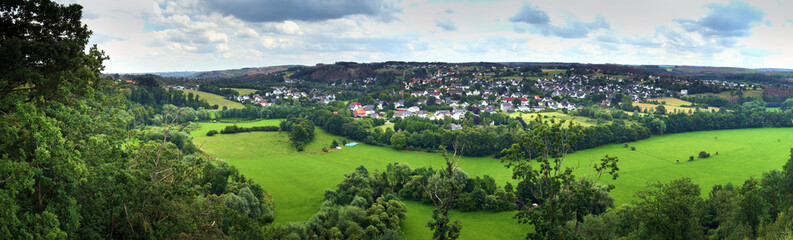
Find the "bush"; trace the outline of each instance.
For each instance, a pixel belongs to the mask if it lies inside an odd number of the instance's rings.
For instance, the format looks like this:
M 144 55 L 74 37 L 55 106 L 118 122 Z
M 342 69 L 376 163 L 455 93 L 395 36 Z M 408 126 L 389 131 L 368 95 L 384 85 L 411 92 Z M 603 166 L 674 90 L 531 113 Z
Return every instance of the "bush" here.
M 688 161 L 694 161 L 694 156 L 690 156 Z
M 632 146 L 631 145 L 631 150 L 634 151 L 636 150 L 636 148 Z
M 220 133 L 225 134 L 237 133 L 242 132 L 263 131 L 278 131 L 280 127 L 274 126 L 256 126 L 248 128 L 243 127 L 239 127 L 236 125 L 231 125 L 233 126 L 228 126 L 221 130 Z
M 211 130 L 207 132 L 207 136 L 213 136 L 219 133 L 218 132 L 217 130 Z
M 699 158 L 707 158 L 711 155 L 710 154 L 704 151 L 701 151 L 699 154 Z

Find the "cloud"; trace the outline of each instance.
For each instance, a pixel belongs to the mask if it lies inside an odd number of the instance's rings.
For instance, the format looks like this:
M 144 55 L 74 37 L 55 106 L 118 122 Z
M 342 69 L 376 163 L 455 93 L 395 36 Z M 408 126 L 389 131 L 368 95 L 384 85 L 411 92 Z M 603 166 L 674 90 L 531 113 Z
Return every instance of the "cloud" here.
M 545 11 L 539 10 L 537 6 L 530 5 L 529 3 L 524 3 L 520 10 L 513 16 L 509 18 L 510 21 L 515 22 L 521 22 L 529 24 L 545 25 L 550 23 L 550 19 L 548 15 Z
M 764 49 L 750 48 L 744 48 L 740 50 L 740 53 L 745 56 L 754 57 L 765 57 L 773 55 L 778 54 L 778 52 L 776 52 Z
M 457 31 L 457 27 L 450 19 L 446 18 L 438 18 L 440 19 L 435 19 L 435 26 L 440 28 L 445 31 Z
M 517 33 L 522 33 L 529 32 L 529 29 L 524 26 L 526 24 L 539 28 L 542 33 L 546 35 L 552 35 L 563 38 L 583 38 L 589 36 L 590 33 L 601 29 L 609 29 L 610 25 L 602 15 L 597 15 L 592 22 L 586 22 L 576 19 L 568 21 L 566 25 L 555 25 L 551 24 L 549 15 L 544 11 L 535 6 L 528 3 L 524 3 L 520 10 L 513 16 L 508 19 L 514 23 L 513 28 Z
M 395 14 L 401 12 L 401 9 L 397 8 L 395 3 L 389 0 L 336 0 L 332 1 L 322 0 L 291 0 L 287 1 L 279 0 L 239 0 L 235 1 L 225 0 L 203 0 L 208 10 L 224 14 L 233 16 L 247 22 L 281 22 L 290 20 L 295 21 L 322 21 L 332 19 L 336 19 L 351 15 L 364 15 L 374 17 L 387 22 L 396 19 Z
M 684 19 L 674 20 L 681 24 L 686 30 L 699 33 L 706 36 L 725 37 L 745 37 L 751 35 L 751 30 L 755 22 L 761 22 L 765 14 L 765 12 L 746 3 L 736 0 L 732 0 L 728 5 L 715 3 L 704 5 L 710 11 L 708 15 L 698 20 Z
M 566 38 L 583 38 L 589 36 L 590 33 L 596 31 L 600 29 L 609 29 L 610 25 L 603 16 L 599 15 L 591 22 L 584 22 L 579 20 L 575 20 L 566 24 L 568 25 L 561 26 L 557 26 L 549 25 L 542 29 L 543 33 L 547 34 L 551 34 L 559 37 Z

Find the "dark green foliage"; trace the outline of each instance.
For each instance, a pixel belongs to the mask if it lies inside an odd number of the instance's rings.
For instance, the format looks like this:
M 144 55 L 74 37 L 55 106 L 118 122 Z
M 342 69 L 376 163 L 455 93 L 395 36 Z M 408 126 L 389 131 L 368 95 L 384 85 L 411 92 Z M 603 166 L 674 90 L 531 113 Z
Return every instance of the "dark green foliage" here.
M 238 96 L 241 94 L 235 90 L 226 88 L 226 89 L 219 88 L 216 86 L 209 84 L 201 84 L 198 89 L 199 91 L 217 94 L 218 95 L 226 97 L 231 97 Z
M 208 131 L 206 135 L 209 136 L 213 136 L 219 133 L 218 132 L 217 130 L 211 130 L 209 131 Z
M 267 132 L 272 131 L 279 131 L 279 127 L 277 126 L 256 126 L 245 128 L 247 127 L 238 127 L 237 125 L 233 125 L 231 126 L 227 126 L 219 132 L 222 134 L 230 134 L 244 132 L 248 132 L 263 131 Z M 215 130 L 210 130 L 210 132 L 213 131 L 218 132 Z
M 400 230 L 400 222 L 407 217 L 407 207 L 391 194 L 383 194 L 389 191 L 385 180 L 380 173 L 370 174 L 367 169 L 361 166 L 354 171 L 345 175 L 345 179 L 339 184 L 336 191 L 327 190 L 325 194 L 325 200 L 319 212 L 305 222 L 282 224 L 277 224 L 266 229 L 266 239 L 312 239 L 316 238 L 327 239 L 391 239 L 398 238 Z
M 710 157 L 710 154 L 705 151 L 701 151 L 700 153 L 699 151 L 698 157 L 701 158 L 706 158 Z
M 310 120 L 303 118 L 295 118 L 291 117 L 286 120 L 281 122 L 280 125 L 281 130 L 289 133 L 290 139 L 293 145 L 298 151 L 302 151 L 307 143 L 314 139 L 314 123 Z
M 700 225 L 700 221 L 702 216 L 701 210 L 704 209 L 704 202 L 700 196 L 700 189 L 687 178 L 674 180 L 667 184 L 658 183 L 648 185 L 648 189 L 637 192 L 636 212 L 640 227 L 637 233 L 642 239 L 693 239 L 701 236 L 703 230 Z
M 207 109 L 211 108 L 207 101 L 202 99 L 197 95 L 193 95 L 192 93 L 184 94 L 184 91 L 167 88 L 163 88 L 158 85 L 150 87 L 146 86 L 139 86 L 131 87 L 131 90 L 128 99 L 145 107 L 151 106 L 157 109 L 161 109 L 163 105 L 169 104 L 181 107 L 189 107 L 195 109 L 202 108 Z
M 584 221 L 584 217 L 592 210 L 599 212 L 610 204 L 608 200 L 602 198 L 600 191 L 612 189 L 610 186 L 604 189 L 593 187 L 603 174 L 610 174 L 614 180 L 617 176 L 617 158 L 607 156 L 593 166 L 595 174 L 586 179 L 576 179 L 571 168 L 563 168 L 563 162 L 567 154 L 575 143 L 582 135 L 582 130 L 573 124 L 552 121 L 546 124 L 539 116 L 534 119 L 531 130 L 522 136 L 520 143 L 502 151 L 502 161 L 507 163 L 507 168 L 513 168 L 513 178 L 521 180 L 518 186 L 517 195 L 519 206 L 519 211 L 516 217 L 521 223 L 528 223 L 533 225 L 535 231 L 528 234 L 526 238 L 535 239 L 567 239 L 578 233 L 578 223 Z M 573 220 L 576 227 L 572 230 L 565 227 L 566 222 Z

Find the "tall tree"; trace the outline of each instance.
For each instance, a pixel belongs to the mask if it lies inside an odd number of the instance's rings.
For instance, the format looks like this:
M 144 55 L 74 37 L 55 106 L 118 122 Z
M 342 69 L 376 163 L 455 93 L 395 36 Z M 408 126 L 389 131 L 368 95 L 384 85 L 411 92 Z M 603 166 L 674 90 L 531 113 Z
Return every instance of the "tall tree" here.
M 598 182 L 603 174 L 608 173 L 616 180 L 618 170 L 616 157 L 605 157 L 597 164 L 593 165 L 594 173 L 586 178 L 577 179 L 573 174 L 573 169 L 564 165 L 565 158 L 577 141 L 583 134 L 580 127 L 573 123 L 569 124 L 565 121 L 543 121 L 539 114 L 531 123 L 531 129 L 522 136 L 520 142 L 502 151 L 502 161 L 507 163 L 506 167 L 513 169 L 513 178 L 521 181 L 516 192 L 526 195 L 518 199 L 520 206 L 516 218 L 522 223 L 528 223 L 534 226 L 535 231 L 527 235 L 527 239 L 565 239 L 572 238 L 574 233 L 565 228 L 565 223 L 569 220 L 583 221 L 583 216 L 587 215 L 588 208 L 596 195 L 594 189 L 594 183 Z
M 458 146 L 456 143 L 453 147 L 454 151 L 451 155 L 445 149 L 443 154 L 446 164 L 444 170 L 432 175 L 426 182 L 422 184 L 423 189 L 432 201 L 435 207 L 433 211 L 432 219 L 428 221 L 427 225 L 433 232 L 433 239 L 446 240 L 451 240 L 458 239 L 462 226 L 459 220 L 452 222 L 449 214 L 452 204 L 455 201 L 456 193 L 464 188 L 466 177 L 459 176 L 464 172 L 459 171 L 459 166 L 462 160 L 462 153 L 465 146 Z

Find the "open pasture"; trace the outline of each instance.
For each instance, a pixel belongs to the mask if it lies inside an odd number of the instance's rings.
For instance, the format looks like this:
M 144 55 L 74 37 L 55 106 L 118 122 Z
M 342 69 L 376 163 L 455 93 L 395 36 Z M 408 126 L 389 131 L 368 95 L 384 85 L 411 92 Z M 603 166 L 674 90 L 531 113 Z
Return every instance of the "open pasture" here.
M 288 142 L 288 134 L 276 132 L 255 132 L 217 135 L 209 138 L 205 133 L 211 129 L 219 130 L 232 123 L 202 123 L 202 129 L 193 132 L 195 144 L 207 153 L 232 164 L 248 177 L 259 183 L 273 196 L 276 207 L 275 213 L 276 221 L 281 223 L 306 220 L 318 210 L 326 189 L 334 189 L 336 184 L 343 179 L 343 175 L 362 165 L 371 171 L 383 170 L 388 163 L 399 162 L 408 163 L 411 167 L 430 166 L 438 168 L 444 164 L 440 154 L 402 151 L 364 144 L 326 153 L 320 150 L 328 146 L 331 140 L 340 138 L 316 128 L 315 140 L 310 143 L 304 152 L 296 152 Z M 615 181 L 609 181 L 617 187 L 611 193 L 617 205 L 632 202 L 636 191 L 644 188 L 648 182 L 666 181 L 682 177 L 689 177 L 700 186 L 704 197 L 712 185 L 729 183 L 740 184 L 749 177 L 760 176 L 763 172 L 780 168 L 789 157 L 789 150 L 793 145 L 793 128 L 768 128 L 764 129 L 744 129 L 685 133 L 656 137 L 631 143 L 637 150 L 632 151 L 621 144 L 614 144 L 568 154 L 566 165 L 574 167 L 579 166 L 575 173 L 579 176 L 587 175 L 593 160 L 597 160 L 606 155 L 619 157 L 620 177 Z M 453 218 L 462 220 L 463 226 L 462 239 L 512 239 L 525 236 L 530 226 L 517 224 L 513 218 L 514 212 L 491 213 L 487 212 L 453 212 Z M 516 183 L 511 178 L 511 170 L 506 168 L 497 160 L 486 157 L 465 157 L 460 167 L 471 176 L 492 175 L 500 186 L 509 181 Z M 407 220 L 402 223 L 404 234 L 410 239 L 428 239 L 431 233 L 425 226 L 431 215 L 431 206 L 405 201 L 409 208 Z M 281 120 L 264 120 L 255 122 L 236 124 L 240 126 L 254 126 L 277 125 Z M 688 156 L 696 156 L 702 150 L 711 153 L 711 157 L 688 162 Z
M 245 107 L 240 103 L 229 100 L 222 96 L 216 94 L 199 91 L 186 90 L 182 90 L 185 94 L 190 93 L 196 94 L 202 99 L 208 102 L 210 106 L 217 104 L 221 110 L 225 106 L 229 108 L 240 108 Z

